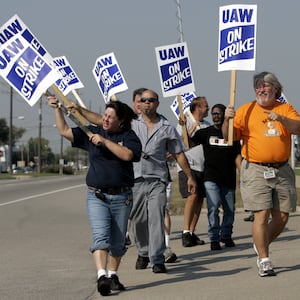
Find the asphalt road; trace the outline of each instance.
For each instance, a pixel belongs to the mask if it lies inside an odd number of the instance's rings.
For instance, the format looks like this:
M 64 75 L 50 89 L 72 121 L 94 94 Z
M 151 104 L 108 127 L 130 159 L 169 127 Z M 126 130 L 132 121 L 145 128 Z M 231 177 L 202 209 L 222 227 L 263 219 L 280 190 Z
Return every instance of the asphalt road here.
M 84 176 L 64 176 L 62 177 L 54 177 L 34 178 L 26 180 L 0 181 L 0 296 L 0 300 L 71 299 L 84 299 L 93 294 L 95 287 L 95 272 L 91 256 L 89 252 L 90 238 L 89 226 L 85 211 L 85 191 Z
M 88 249 L 90 244 L 90 232 L 85 210 L 85 191 L 84 176 L 62 176 L 64 177 L 39 178 L 27 180 L 0 181 L 0 300 L 69 300 L 96 300 L 102 298 L 96 290 L 96 274 L 91 256 Z M 122 261 L 119 272 L 120 280 L 127 287 L 127 291 L 110 295 L 109 299 L 113 298 L 125 300 L 147 300 L 162 299 L 166 300 L 197 299 L 252 299 L 258 300 L 263 299 L 298 299 L 300 290 L 299 286 L 300 268 L 300 215 L 299 211 L 291 215 L 287 228 L 275 243 L 271 247 L 271 257 L 278 275 L 270 278 L 260 278 L 257 273 L 256 258 L 252 248 L 251 231 L 251 223 L 242 221 L 247 214 L 239 211 L 236 216 L 233 236 L 237 247 L 214 252 L 210 252 L 207 234 L 207 220 L 205 210 L 199 220 L 197 231 L 207 243 L 203 246 L 183 248 L 181 244 L 181 235 L 183 216 L 172 216 L 172 236 L 171 245 L 178 257 L 178 262 L 168 265 L 168 274 L 153 274 L 150 268 L 143 270 L 135 270 L 136 250 L 134 245 L 130 246 Z

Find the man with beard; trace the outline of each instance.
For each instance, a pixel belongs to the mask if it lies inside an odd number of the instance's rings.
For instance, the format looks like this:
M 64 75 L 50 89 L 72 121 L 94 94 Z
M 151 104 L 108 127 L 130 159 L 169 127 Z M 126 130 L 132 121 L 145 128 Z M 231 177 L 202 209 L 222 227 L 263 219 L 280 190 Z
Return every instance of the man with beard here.
M 215 104 L 211 110 L 213 125 L 203 129 L 198 130 L 192 138 L 195 143 L 203 145 L 204 157 L 204 184 L 206 192 L 206 196 L 208 213 L 208 233 L 211 243 L 211 251 L 222 250 L 220 242 L 225 243 L 225 247 L 234 247 L 235 243 L 232 239 L 233 226 L 235 213 L 235 200 L 236 178 L 236 173 L 237 163 L 240 158 L 240 144 L 237 140 L 232 147 L 225 143 L 222 133 L 222 124 L 224 120 L 224 115 L 226 107 L 222 104 Z M 220 222 L 219 211 L 221 206 L 223 210 L 223 215 L 222 222 Z
M 300 116 L 290 103 L 282 103 L 276 100 L 282 95 L 282 86 L 275 75 L 269 72 L 262 72 L 255 75 L 253 81 L 256 99 L 243 105 L 235 112 L 233 106 L 228 106 L 225 113 L 225 119 L 222 130 L 226 139 L 228 135 L 229 119 L 233 117 L 234 140 L 242 140 L 242 160 L 240 173 L 241 193 L 245 210 L 254 212 L 254 221 L 252 227 L 252 233 L 254 245 L 254 249 L 257 254 L 257 262 L 259 277 L 276 275 L 269 257 L 269 245 L 284 229 L 289 217 L 289 212 L 295 211 L 297 198 L 295 183 L 295 174 L 288 162 L 291 151 L 291 134 L 300 134 Z

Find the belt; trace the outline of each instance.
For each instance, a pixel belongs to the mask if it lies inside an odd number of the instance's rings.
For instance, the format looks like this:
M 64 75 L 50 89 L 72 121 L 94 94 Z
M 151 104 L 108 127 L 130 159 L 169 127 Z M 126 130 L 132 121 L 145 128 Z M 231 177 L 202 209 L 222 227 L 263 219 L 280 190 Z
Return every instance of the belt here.
M 109 194 L 110 195 L 114 195 L 121 194 L 127 192 L 131 190 L 131 187 L 120 187 L 108 188 L 104 188 L 98 189 L 94 187 L 88 186 L 88 189 L 95 191 L 97 191 L 97 190 L 103 193 Z
M 282 162 L 273 163 L 259 162 L 252 162 L 252 163 L 263 166 L 270 167 L 278 169 L 283 166 L 288 162 L 286 161 Z

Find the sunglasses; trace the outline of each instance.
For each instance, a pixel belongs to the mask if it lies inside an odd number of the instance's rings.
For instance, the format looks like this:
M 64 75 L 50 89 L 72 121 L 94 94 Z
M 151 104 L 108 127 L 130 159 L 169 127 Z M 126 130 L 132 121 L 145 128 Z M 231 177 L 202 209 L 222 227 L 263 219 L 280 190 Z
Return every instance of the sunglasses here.
M 140 102 L 145 103 L 147 101 L 151 103 L 155 102 L 158 100 L 155 98 L 142 98 L 141 97 Z

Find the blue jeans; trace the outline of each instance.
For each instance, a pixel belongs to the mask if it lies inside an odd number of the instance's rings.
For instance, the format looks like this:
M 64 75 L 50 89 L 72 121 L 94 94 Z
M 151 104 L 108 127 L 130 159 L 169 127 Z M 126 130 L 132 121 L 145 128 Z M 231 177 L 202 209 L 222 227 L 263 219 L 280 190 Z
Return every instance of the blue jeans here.
M 207 206 L 208 212 L 208 235 L 212 243 L 213 242 L 218 242 L 222 239 L 226 239 L 231 238 L 234 220 L 235 212 L 235 190 L 224 187 L 219 185 L 214 182 L 209 181 L 205 181 L 204 183 L 206 191 Z M 219 209 L 222 205 L 223 211 L 223 215 L 222 224 L 220 225 Z
M 127 192 L 117 195 L 113 195 L 103 194 L 106 196 L 106 200 L 101 200 L 96 197 L 94 191 L 88 189 L 87 196 L 87 212 L 92 232 L 93 245 L 90 248 L 91 252 L 107 249 L 110 255 L 117 257 L 123 256 L 126 252 L 125 241 L 128 219 L 132 206 L 132 192 Z

